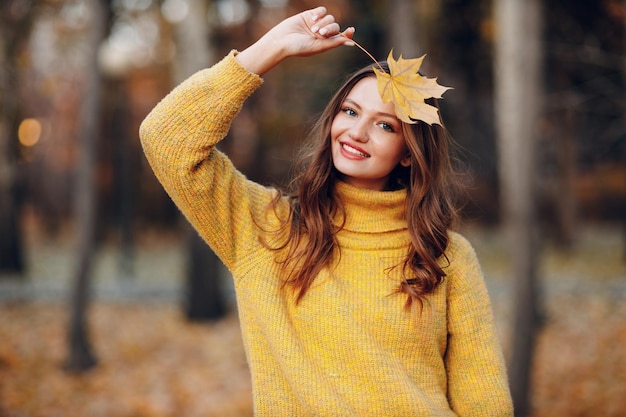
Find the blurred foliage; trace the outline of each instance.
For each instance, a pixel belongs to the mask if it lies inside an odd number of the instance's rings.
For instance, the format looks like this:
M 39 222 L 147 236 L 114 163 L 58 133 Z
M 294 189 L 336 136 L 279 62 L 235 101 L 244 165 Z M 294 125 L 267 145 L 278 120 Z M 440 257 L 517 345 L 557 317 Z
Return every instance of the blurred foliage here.
M 545 96 L 538 162 L 541 213 L 548 224 L 556 216 L 562 193 L 572 192 L 578 221 L 621 220 L 626 209 L 626 98 L 624 61 L 626 13 L 624 3 L 617 0 L 586 1 L 550 0 L 544 1 L 545 27 Z M 137 137 L 138 125 L 155 103 L 173 87 L 173 65 L 177 58 L 174 27 L 184 16 L 186 0 L 110 0 L 109 37 L 99 52 L 105 76 L 103 118 L 98 164 L 99 228 L 101 238 L 120 225 L 122 207 L 131 208 L 134 227 L 178 227 L 178 213 L 152 175 L 143 158 Z M 30 41 L 21 56 L 17 80 L 22 117 L 40 121 L 41 133 L 38 142 L 20 146 L 20 175 L 24 180 L 24 200 L 27 210 L 53 235 L 72 222 L 73 175 L 76 167 L 76 113 L 85 72 L 83 35 L 90 18 L 82 0 L 34 0 L 32 29 L 17 30 Z M 454 87 L 441 103 L 444 122 L 461 146 L 470 198 L 465 213 L 469 219 L 490 223 L 498 221 L 498 183 L 493 119 L 492 46 L 495 36 L 490 0 L 414 0 L 419 51 L 428 54 L 424 69 L 427 76 L 437 76 L 442 84 Z M 222 147 L 250 178 L 266 183 L 286 184 L 295 153 L 311 124 L 347 73 L 372 62 L 358 48 L 342 48 L 314 58 L 289 60 L 266 76 L 265 85 L 248 100 L 243 114 Z M 308 0 L 212 0 L 208 19 L 215 62 L 233 48 L 243 49 L 281 18 L 319 3 Z M 327 5 L 343 24 L 357 27 L 356 40 L 381 60 L 389 52 L 388 2 L 377 0 L 340 0 Z M 574 178 L 569 192 L 560 183 L 564 164 L 569 164 Z M 572 146 L 572 158 L 563 159 L 564 142 Z M 4 8 L 0 22 L 10 22 L 11 14 Z M 26 0 L 11 0 L 18 10 Z M 132 195 L 132 204 L 122 203 Z

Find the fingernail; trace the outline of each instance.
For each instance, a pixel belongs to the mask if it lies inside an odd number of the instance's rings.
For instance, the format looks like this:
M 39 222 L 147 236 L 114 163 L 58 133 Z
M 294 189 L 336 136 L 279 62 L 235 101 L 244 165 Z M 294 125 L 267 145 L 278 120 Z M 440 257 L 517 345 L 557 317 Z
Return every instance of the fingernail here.
M 322 29 L 318 32 L 322 35 L 326 35 L 328 32 L 329 31 L 325 28 Z
M 312 21 L 317 21 L 318 19 L 318 15 L 316 14 L 312 14 L 311 17 Z
M 319 30 L 319 28 L 316 24 L 316 26 L 313 26 L 311 29 L 312 32 L 315 33 Z

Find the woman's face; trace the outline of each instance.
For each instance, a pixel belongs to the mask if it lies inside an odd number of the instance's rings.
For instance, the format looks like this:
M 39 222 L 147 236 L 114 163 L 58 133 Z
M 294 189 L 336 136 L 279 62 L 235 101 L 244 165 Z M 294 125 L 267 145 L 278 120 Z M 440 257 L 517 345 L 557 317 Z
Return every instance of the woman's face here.
M 357 187 L 375 190 L 382 190 L 386 187 L 390 175 L 394 168 L 399 164 L 406 167 L 410 165 L 410 158 L 402 130 L 401 122 L 395 115 L 393 103 L 383 103 L 378 92 L 376 79 L 372 77 L 366 77 L 358 82 L 346 97 L 332 123 L 330 132 L 333 163 L 335 168 L 339 171 L 344 181 Z

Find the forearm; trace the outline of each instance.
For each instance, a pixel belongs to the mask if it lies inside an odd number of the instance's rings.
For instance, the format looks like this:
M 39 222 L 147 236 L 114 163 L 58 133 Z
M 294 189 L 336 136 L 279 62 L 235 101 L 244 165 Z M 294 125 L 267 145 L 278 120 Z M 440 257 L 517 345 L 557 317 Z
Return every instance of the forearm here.
M 239 53 L 236 57 L 240 64 L 249 71 L 258 75 L 262 76 L 285 59 L 287 55 L 280 43 L 273 37 L 270 32 L 253 44 Z
M 140 130 L 140 138 L 146 154 L 151 163 L 157 164 L 159 168 L 167 169 L 171 162 L 180 152 L 196 154 L 195 158 L 205 159 L 211 147 L 226 135 L 233 119 L 239 111 L 244 101 L 261 83 L 261 79 L 242 68 L 232 56 L 228 56 L 212 68 L 198 72 L 179 85 L 162 100 L 158 104 L 143 121 Z M 192 165 L 196 162 L 188 161 Z

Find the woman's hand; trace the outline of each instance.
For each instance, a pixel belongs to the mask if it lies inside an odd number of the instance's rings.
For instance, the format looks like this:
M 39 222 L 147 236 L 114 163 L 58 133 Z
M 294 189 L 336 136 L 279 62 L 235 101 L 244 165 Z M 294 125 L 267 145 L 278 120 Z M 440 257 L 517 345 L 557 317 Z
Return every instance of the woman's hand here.
M 319 7 L 314 9 L 302 12 L 283 21 L 277 25 L 265 35 L 272 39 L 274 45 L 279 45 L 283 50 L 284 57 L 293 56 L 308 56 L 323 52 L 345 44 L 350 41 L 354 32 L 354 28 L 349 28 L 342 34 L 340 34 L 340 27 L 332 15 L 328 14 L 325 7 Z
M 325 7 L 318 7 L 287 18 L 275 26 L 255 43 L 237 55 L 239 62 L 250 71 L 262 75 L 287 57 L 296 56 L 309 56 L 330 50 L 342 45 L 353 45 L 351 40 L 355 29 L 351 27 L 342 32 L 339 25 L 335 20 L 333 16 L 328 13 Z

